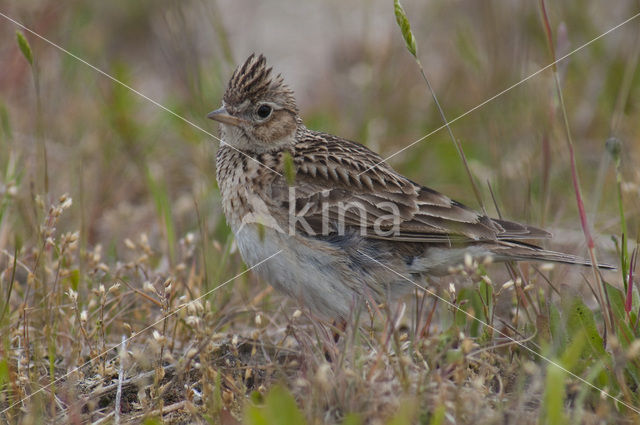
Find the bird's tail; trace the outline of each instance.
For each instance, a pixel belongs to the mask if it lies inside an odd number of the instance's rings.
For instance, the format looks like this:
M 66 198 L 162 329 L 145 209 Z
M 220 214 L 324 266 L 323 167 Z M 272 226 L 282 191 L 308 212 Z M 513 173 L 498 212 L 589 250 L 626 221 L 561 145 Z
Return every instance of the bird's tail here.
M 574 255 L 548 250 L 532 245 L 520 242 L 505 241 L 501 242 L 499 246 L 491 249 L 491 251 L 496 258 L 503 261 L 507 261 L 511 260 L 518 261 L 531 261 L 548 262 L 587 266 L 593 265 L 590 260 Z M 604 270 L 616 270 L 615 266 L 605 263 L 598 263 L 597 267 Z

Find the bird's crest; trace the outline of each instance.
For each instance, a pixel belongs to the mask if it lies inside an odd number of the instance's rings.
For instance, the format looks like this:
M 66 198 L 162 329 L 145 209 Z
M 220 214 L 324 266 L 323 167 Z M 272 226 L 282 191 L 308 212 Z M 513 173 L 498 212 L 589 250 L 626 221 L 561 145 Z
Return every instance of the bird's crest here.
M 283 101 L 284 104 L 297 112 L 293 91 L 285 84 L 280 74 L 272 78 L 272 67 L 267 67 L 266 58 L 261 54 L 259 55 L 251 54 L 244 63 L 236 68 L 229 82 L 223 98 L 226 104 L 231 105 L 238 105 L 247 100 L 253 103 L 270 95 L 276 100 Z

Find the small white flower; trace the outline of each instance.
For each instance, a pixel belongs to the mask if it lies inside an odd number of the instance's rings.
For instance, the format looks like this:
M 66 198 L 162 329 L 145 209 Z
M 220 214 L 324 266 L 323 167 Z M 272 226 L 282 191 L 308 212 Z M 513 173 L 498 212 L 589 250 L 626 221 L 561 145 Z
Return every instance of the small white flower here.
M 65 201 L 60 204 L 60 208 L 64 210 L 64 209 L 68 209 L 72 204 L 72 200 L 70 197 L 65 200 Z
M 70 288 L 67 292 L 67 294 L 71 300 L 75 303 L 77 301 L 78 293 L 72 289 Z
M 58 197 L 58 202 L 60 202 L 60 208 L 64 210 L 65 210 L 70 207 L 73 202 L 71 198 L 68 193 L 63 194 L 59 199 Z
M 165 340 L 164 336 L 161 335 L 159 331 L 155 330 L 152 333 L 154 339 L 159 342 L 161 343 L 165 341 Z
M 204 312 L 204 308 L 200 299 L 198 299 L 192 302 L 192 303 L 195 308 L 197 313 L 200 314 L 201 314 Z
M 185 321 L 187 325 L 195 327 L 200 323 L 200 318 L 196 316 L 192 315 L 185 317 Z
M 135 244 L 128 238 L 127 237 L 124 241 L 125 246 L 129 249 L 134 250 L 135 248 Z
M 507 290 L 514 286 L 514 281 L 510 279 L 502 285 L 502 289 L 505 290 Z

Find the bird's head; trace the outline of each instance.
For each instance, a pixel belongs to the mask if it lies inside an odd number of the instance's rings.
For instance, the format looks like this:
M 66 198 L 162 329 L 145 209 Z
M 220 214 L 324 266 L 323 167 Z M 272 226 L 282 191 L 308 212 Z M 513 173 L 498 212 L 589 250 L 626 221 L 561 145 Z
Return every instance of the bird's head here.
M 294 143 L 295 134 L 300 121 L 293 91 L 283 81 L 281 75 L 271 76 L 272 69 L 267 67 L 264 55 L 255 56 L 253 53 L 244 63 L 235 70 L 229 82 L 223 98 L 222 107 L 208 114 L 208 117 L 221 123 L 221 133 L 224 142 L 236 148 L 253 152 L 263 152 L 280 150 Z

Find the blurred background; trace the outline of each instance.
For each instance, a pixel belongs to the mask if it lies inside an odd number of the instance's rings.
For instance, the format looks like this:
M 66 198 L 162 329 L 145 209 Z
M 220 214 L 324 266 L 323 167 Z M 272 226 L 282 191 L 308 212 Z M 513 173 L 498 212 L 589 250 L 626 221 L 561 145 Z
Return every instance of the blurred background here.
M 360 142 L 387 156 L 443 125 L 428 90 L 397 29 L 391 1 L 372 0 L 354 1 L 294 2 L 207 1 L 191 0 L 179 2 L 161 1 L 66 2 L 4 1 L 0 11 L 206 130 L 217 135 L 216 124 L 204 118 L 207 112 L 219 106 L 224 87 L 235 66 L 253 52 L 261 52 L 295 90 L 303 118 L 309 128 L 330 132 Z M 219 142 L 27 32 L 35 65 L 31 68 L 17 47 L 14 23 L 0 18 L 0 109 L 2 116 L 0 159 L 4 191 L 21 200 L 22 209 L 3 217 L 0 247 L 6 247 L 16 229 L 29 228 L 36 220 L 28 200 L 38 194 L 51 199 L 68 192 L 76 202 L 60 226 L 80 231 L 83 243 L 105 245 L 113 254 L 126 238 L 143 231 L 168 251 L 185 232 L 199 230 L 195 204 L 213 235 L 223 239 L 228 232 L 221 214 L 213 160 Z M 496 214 L 487 184 L 491 184 L 502 215 L 547 226 L 563 235 L 560 242 L 579 245 L 582 237 L 572 189 L 562 123 L 555 101 L 552 73 L 548 69 L 452 124 L 453 133 L 461 141 L 490 213 Z M 418 53 L 448 119 L 453 119 L 551 62 L 536 3 L 510 1 L 408 1 L 403 2 L 417 39 Z M 622 141 L 622 174 L 632 235 L 636 232 L 640 175 L 638 170 L 640 78 L 637 67 L 640 22 L 636 19 L 558 64 L 587 208 L 598 235 L 610 235 L 619 229 L 614 172 L 604 142 L 612 135 Z M 388 161 L 401 173 L 478 208 L 461 162 L 446 131 L 439 131 Z M 563 2 L 547 5 L 559 57 L 627 19 L 638 6 L 636 1 Z M 606 236 L 603 244 L 613 247 Z
M 335 379 L 326 377 L 326 341 L 337 347 L 329 332 L 324 341 L 297 309 L 248 272 L 218 291 L 218 286 L 245 270 L 221 210 L 214 165 L 217 125 L 205 116 L 218 106 L 232 70 L 252 53 L 263 53 L 294 91 L 306 126 L 360 142 L 383 155 L 401 173 L 475 208 L 480 208 L 455 148 L 443 124 L 424 80 L 398 29 L 391 0 L 266 1 L 222 0 L 65 1 L 1 0 L 0 15 L 0 287 L 0 336 L 0 382 L 11 382 L 3 407 L 61 376 L 70 384 L 56 393 L 81 412 L 75 392 L 85 393 L 114 377 L 105 356 L 82 371 L 86 378 L 78 388 L 66 373 L 119 341 L 121 335 L 142 335 L 130 343 L 133 360 L 126 366 L 150 372 L 153 359 L 172 365 L 193 347 L 216 342 L 221 351 L 214 360 L 240 362 L 236 334 L 274 348 L 290 344 L 289 331 L 294 328 L 305 368 L 294 365 L 291 383 L 312 382 L 296 392 L 308 417 L 323 417 L 326 406 L 342 405 L 334 413 L 360 411 L 375 419 L 402 392 L 390 365 L 382 373 L 366 343 L 341 351 L 369 358 L 370 372 L 343 372 L 349 363 L 331 363 Z M 489 213 L 549 228 L 556 236 L 546 247 L 586 255 L 572 180 L 563 117 L 560 112 L 551 69 L 536 73 L 552 61 L 537 3 L 512 0 L 404 0 L 404 6 L 417 41 L 418 56 L 461 145 Z M 615 242 L 626 223 L 630 249 L 636 243 L 640 213 L 640 20 L 636 18 L 557 64 L 587 213 L 601 259 L 619 265 Z M 516 298 L 512 287 L 503 291 L 495 324 L 515 335 L 538 335 L 546 345 L 547 317 L 558 317 L 549 287 L 581 287 L 588 308 L 595 311 L 590 338 L 604 322 L 587 284 L 593 277 L 582 268 L 558 267 L 542 279 L 531 273 L 532 303 Z M 639 12 L 638 0 L 548 2 L 547 7 L 557 58 L 566 55 Z M 462 329 L 481 344 L 502 341 L 442 306 L 432 323 L 429 315 L 424 355 L 435 367 L 423 376 L 439 398 L 454 369 L 437 369 L 464 343 Z M 491 357 L 516 395 L 517 413 L 531 404 L 531 363 L 513 362 L 512 347 L 505 347 L 504 357 Z M 222 398 L 229 404 L 271 384 L 269 371 L 248 377 L 244 368 L 225 370 L 226 363 L 202 374 L 203 383 L 220 383 L 218 373 L 227 373 L 239 383 Z M 468 387 L 459 376 L 454 393 L 474 418 L 488 404 L 473 368 Z M 185 119 L 179 118 L 25 30 L 21 49 L 10 17 Z M 477 292 L 487 282 L 454 292 L 442 287 L 445 296 L 484 318 Z M 563 309 L 569 342 L 577 334 L 571 323 L 575 309 Z M 211 289 L 213 295 L 180 311 L 179 307 Z M 260 371 L 281 370 L 274 354 Z M 509 275 L 491 274 L 497 293 Z M 478 369 L 493 383 L 495 370 L 482 364 Z M 619 271 L 606 277 L 622 290 Z M 612 299 L 623 320 L 622 294 Z M 554 332 L 557 353 L 564 353 L 565 345 Z M 53 393 L 42 401 L 56 413 Z M 597 410 L 605 418 L 620 406 Z M 327 394 L 339 394 L 341 402 L 325 401 Z M 401 149 L 432 132 L 430 136 L 396 155 Z M 534 374 L 539 384 L 544 380 L 544 368 Z M 218 391 L 194 384 L 205 395 Z M 461 377 L 472 370 L 460 362 Z M 154 333 L 137 334 L 153 323 Z M 522 386 L 512 384 L 523 370 Z M 371 381 L 352 385 L 362 375 Z M 422 377 L 422 359 L 414 368 Z M 325 390 L 328 379 L 338 390 Z M 168 320 L 161 320 L 170 312 L 180 313 Z M 560 392 L 563 384 L 546 386 Z M 74 203 L 59 197 L 67 193 Z

